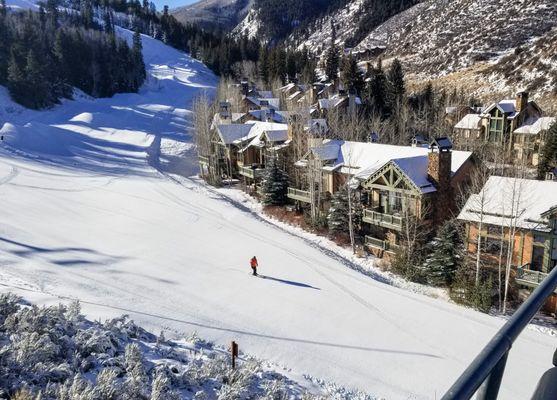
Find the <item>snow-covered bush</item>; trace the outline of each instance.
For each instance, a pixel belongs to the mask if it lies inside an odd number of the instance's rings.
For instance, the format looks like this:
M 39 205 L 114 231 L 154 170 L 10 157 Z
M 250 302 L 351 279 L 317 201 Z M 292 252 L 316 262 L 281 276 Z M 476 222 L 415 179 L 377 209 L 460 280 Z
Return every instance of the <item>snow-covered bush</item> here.
M 0 399 L 35 400 L 174 400 L 182 399 L 211 400 L 261 399 L 276 400 L 299 398 L 315 399 L 320 398 L 308 393 L 297 383 L 265 366 L 258 360 L 244 357 L 232 370 L 230 356 L 226 351 L 215 348 L 195 334 L 186 341 L 174 342 L 147 332 L 125 316 L 101 323 L 88 321 L 81 315 L 78 303 L 48 307 L 28 306 L 15 296 L 2 294 L 0 298 Z M 347 399 L 369 397 L 356 397 L 323 386 L 323 391 L 331 394 L 330 398 Z

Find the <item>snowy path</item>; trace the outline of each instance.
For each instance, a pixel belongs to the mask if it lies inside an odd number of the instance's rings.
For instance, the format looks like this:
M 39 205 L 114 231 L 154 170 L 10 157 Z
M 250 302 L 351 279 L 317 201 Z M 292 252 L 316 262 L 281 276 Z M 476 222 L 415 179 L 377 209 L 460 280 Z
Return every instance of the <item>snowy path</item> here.
M 0 151 L 0 280 L 2 292 L 18 285 L 21 294 L 37 302 L 57 303 L 57 296 L 82 298 L 85 311 L 93 318 L 130 314 L 137 321 L 156 332 L 163 328 L 176 333 L 198 331 L 201 335 L 224 345 L 233 339 L 238 341 L 242 351 L 306 373 L 392 399 L 437 399 L 503 322 L 485 315 L 380 283 L 353 271 L 303 241 L 229 204 L 219 195 L 188 180 L 176 183 L 150 166 L 149 157 L 161 142 L 164 153 L 169 149 L 190 159 L 180 166 L 186 174 L 196 166 L 188 135 L 183 134 L 188 126 L 188 103 L 195 94 L 215 86 L 217 80 L 199 63 L 155 41 L 144 38 L 145 59 L 160 81 L 152 80 L 139 95 L 120 95 L 103 100 L 78 99 L 46 112 L 23 111 L 9 102 L 4 91 L 0 92 L 0 123 L 5 140 Z M 528 399 L 541 372 L 549 366 L 557 340 L 531 330 L 513 347 L 503 391 L 503 399 Z M 248 260 L 256 254 L 267 280 L 249 276 Z

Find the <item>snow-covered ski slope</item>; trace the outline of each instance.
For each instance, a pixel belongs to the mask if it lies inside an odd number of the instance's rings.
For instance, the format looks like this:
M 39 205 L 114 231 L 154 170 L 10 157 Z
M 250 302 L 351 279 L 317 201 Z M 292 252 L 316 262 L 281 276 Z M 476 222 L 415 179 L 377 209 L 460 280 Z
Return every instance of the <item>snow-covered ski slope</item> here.
M 159 80 L 150 79 L 140 93 L 95 100 L 82 97 L 43 112 L 24 111 L 9 100 L 6 91 L 0 87 L 0 124 L 4 138 L 0 145 L 0 290 L 25 289 L 14 291 L 38 303 L 57 303 L 60 297 L 80 298 L 90 318 L 104 318 L 125 313 L 156 333 L 162 329 L 177 333 L 196 331 L 222 345 L 236 339 L 243 351 L 311 375 L 391 399 L 431 399 L 438 398 L 502 324 L 502 320 L 393 287 L 361 275 L 306 242 L 264 222 L 251 213 L 233 206 L 218 194 L 186 178 L 176 180 L 154 167 L 194 174 L 196 164 L 190 137 L 185 133 L 190 124 L 191 98 L 205 90 L 213 91 L 217 80 L 202 64 L 154 40 L 143 37 L 147 67 Z M 554 337 L 528 330 L 512 349 L 503 386 L 503 399 L 526 399 L 530 395 L 539 376 L 549 366 L 557 342 Z M 249 258 L 258 256 L 261 271 L 268 279 L 250 277 Z

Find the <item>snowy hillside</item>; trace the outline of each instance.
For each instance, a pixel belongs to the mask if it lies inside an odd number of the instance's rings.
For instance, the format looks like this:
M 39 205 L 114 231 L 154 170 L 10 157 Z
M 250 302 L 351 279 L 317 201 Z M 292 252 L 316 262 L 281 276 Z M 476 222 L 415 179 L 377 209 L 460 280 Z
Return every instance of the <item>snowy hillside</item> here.
M 229 29 L 237 25 L 247 14 L 253 5 L 253 0 L 202 0 L 192 4 L 171 10 L 171 14 L 175 16 L 180 21 L 184 23 L 197 23 L 204 27 L 213 27 L 218 26 Z
M 332 381 L 385 398 L 428 399 L 439 397 L 505 321 L 436 299 L 402 290 L 348 268 L 349 262 L 268 223 L 243 207 L 235 207 L 227 198 L 187 177 L 197 173 L 196 160 L 189 131 L 192 98 L 203 91 L 213 92 L 217 80 L 201 63 L 148 37 L 143 37 L 144 56 L 150 78 L 139 94 L 122 94 L 106 99 L 90 99 L 83 96 L 46 111 L 27 111 L 11 103 L 4 88 L 0 92 L 0 126 L 4 141 L 0 142 L 0 177 L 2 206 L 0 210 L 0 290 L 13 291 L 38 304 L 57 304 L 61 299 L 80 298 L 85 313 L 91 320 L 115 317 L 125 313 L 153 333 L 165 330 L 167 337 L 183 336 L 193 331 L 223 347 L 235 339 L 242 351 L 307 376 Z M 502 390 L 504 399 L 528 399 L 541 373 L 550 365 L 555 343 L 554 337 L 532 330 L 525 333 L 512 348 Z M 256 254 L 265 279 L 250 277 L 248 261 Z M 131 32 L 119 31 L 129 39 Z

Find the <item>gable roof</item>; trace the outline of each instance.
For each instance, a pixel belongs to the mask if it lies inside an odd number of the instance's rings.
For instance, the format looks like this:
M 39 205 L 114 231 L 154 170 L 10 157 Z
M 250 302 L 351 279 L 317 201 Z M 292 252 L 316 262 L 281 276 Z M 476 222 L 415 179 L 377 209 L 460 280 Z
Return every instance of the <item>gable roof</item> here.
M 534 135 L 547 130 L 557 121 L 557 119 L 553 117 L 542 117 L 538 118 L 533 118 L 526 121 L 523 125 L 516 129 L 515 129 L 514 133 L 521 134 L 532 134 Z
M 467 114 L 456 124 L 454 128 L 459 129 L 479 129 L 481 125 L 481 116 L 478 114 Z
M 422 147 L 400 146 L 376 143 L 344 141 L 340 140 L 325 140 L 322 144 L 311 149 L 313 155 L 326 163 L 325 170 L 329 171 L 338 170 L 343 173 L 352 175 L 360 181 L 366 180 L 388 163 L 392 161 L 413 180 L 418 187 L 426 187 L 427 167 L 429 149 Z M 454 175 L 467 160 L 472 156 L 472 152 L 460 151 L 452 151 L 451 171 Z M 297 162 L 297 166 L 303 166 L 305 162 Z
M 543 231 L 549 231 L 547 212 L 557 205 L 557 181 L 543 181 L 495 176 L 491 176 L 487 181 L 480 192 L 469 197 L 464 207 L 457 219 L 474 222 L 480 222 L 483 201 L 483 223 L 500 226 L 509 226 L 512 220 L 516 219 L 516 226 L 523 229 Z
M 229 145 L 249 135 L 250 131 L 252 127 L 247 124 L 237 124 L 233 123 L 231 124 L 220 124 L 216 126 L 216 130 L 223 144 Z
M 482 116 L 487 116 L 494 108 L 498 108 L 501 112 L 507 115 L 507 118 L 511 119 L 515 117 L 517 113 L 516 106 L 516 101 L 513 99 L 507 99 L 499 101 L 498 103 L 493 103 L 490 105 L 483 111 Z

